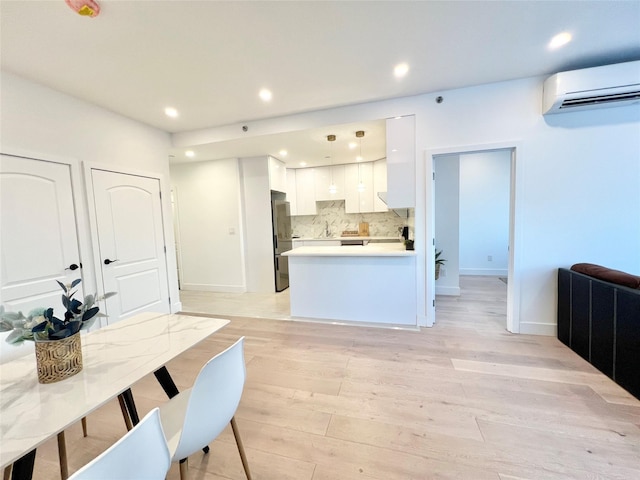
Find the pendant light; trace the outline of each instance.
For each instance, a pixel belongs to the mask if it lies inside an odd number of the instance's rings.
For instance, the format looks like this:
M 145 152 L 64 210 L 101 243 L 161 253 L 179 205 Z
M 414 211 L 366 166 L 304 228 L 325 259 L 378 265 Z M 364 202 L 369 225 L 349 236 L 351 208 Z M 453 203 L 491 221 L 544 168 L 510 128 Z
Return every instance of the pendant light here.
M 329 153 L 330 162 L 331 182 L 329 186 L 329 193 L 334 195 L 337 191 L 337 187 L 334 182 L 333 173 L 333 169 L 332 146 L 332 142 L 336 141 L 336 136 L 334 135 L 328 135 L 326 139 L 330 142 L 329 145 L 330 146 Z
M 356 131 L 356 136 L 359 140 L 359 161 L 363 161 L 362 154 L 362 139 L 364 136 L 365 132 L 363 131 Z M 364 192 L 365 190 L 365 186 L 361 178 L 361 166 L 362 165 L 358 164 L 358 180 L 359 182 L 357 187 L 357 191 L 360 192 Z

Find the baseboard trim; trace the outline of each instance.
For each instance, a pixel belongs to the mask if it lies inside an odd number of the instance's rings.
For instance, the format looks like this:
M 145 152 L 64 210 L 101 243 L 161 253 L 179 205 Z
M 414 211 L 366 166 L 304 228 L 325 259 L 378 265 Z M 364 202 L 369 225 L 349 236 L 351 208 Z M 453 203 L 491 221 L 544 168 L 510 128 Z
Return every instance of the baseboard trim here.
M 461 292 L 459 287 L 438 286 L 436 285 L 435 291 L 436 295 L 451 296 L 460 296 Z
M 177 313 L 182 311 L 182 302 L 173 302 L 171 306 L 171 313 Z
M 181 289 L 187 291 L 203 291 L 223 293 L 242 293 L 246 292 L 246 288 L 244 286 L 222 285 L 200 284 L 192 284 L 184 283 L 181 285 Z
M 526 334 L 546 336 L 557 336 L 557 324 L 553 323 L 539 323 L 521 322 L 520 327 L 519 334 Z

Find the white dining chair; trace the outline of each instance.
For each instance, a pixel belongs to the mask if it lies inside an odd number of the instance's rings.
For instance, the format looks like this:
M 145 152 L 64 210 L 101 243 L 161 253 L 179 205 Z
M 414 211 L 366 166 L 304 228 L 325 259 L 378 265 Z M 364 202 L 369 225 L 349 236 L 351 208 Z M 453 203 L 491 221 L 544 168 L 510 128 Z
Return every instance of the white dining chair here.
M 246 456 L 234 416 L 240 401 L 244 385 L 246 373 L 244 358 L 244 336 L 231 346 L 208 361 L 201 369 L 192 387 L 181 392 L 160 407 L 160 417 L 171 455 L 172 462 L 180 461 L 180 476 L 182 480 L 187 480 L 187 458 L 217 438 L 230 422 L 247 479 L 252 480 Z
M 155 408 L 150 412 L 133 428 L 107 450 L 73 474 L 68 480 L 164 480 L 171 465 L 171 459 L 159 416 L 159 409 Z

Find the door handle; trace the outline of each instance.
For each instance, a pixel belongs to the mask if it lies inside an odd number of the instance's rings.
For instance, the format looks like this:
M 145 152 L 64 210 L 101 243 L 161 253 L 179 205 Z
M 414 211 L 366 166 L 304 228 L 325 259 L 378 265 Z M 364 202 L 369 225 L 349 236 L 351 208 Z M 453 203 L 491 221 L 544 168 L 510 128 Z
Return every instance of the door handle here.
M 117 261 L 119 260 L 117 259 L 112 260 L 108 259 L 105 259 L 104 262 L 105 265 L 108 265 Z
M 73 271 L 79 268 L 82 268 L 82 264 L 81 263 L 79 267 L 76 263 L 72 264 L 67 268 L 64 270 L 71 270 Z

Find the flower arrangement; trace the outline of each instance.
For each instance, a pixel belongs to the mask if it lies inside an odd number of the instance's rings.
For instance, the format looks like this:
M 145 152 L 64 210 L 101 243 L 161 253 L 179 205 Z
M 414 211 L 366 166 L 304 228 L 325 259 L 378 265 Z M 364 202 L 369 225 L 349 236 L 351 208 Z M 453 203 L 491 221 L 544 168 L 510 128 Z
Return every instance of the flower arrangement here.
M 84 296 L 84 303 L 72 297 L 78 292 L 73 290 L 82 280 L 77 279 L 66 285 L 59 281 L 57 282 L 64 292 L 62 296 L 62 305 L 66 309 L 63 320 L 55 317 L 53 308 L 37 308 L 30 311 L 26 317 L 20 312 L 5 312 L 4 306 L 0 306 L 0 332 L 12 331 L 6 339 L 10 344 L 19 344 L 26 340 L 60 340 L 71 336 L 83 329 L 89 328 L 98 317 L 107 317 L 99 312 L 99 308 L 96 303 L 112 296 L 117 292 L 110 292 L 102 296 L 92 295 Z

